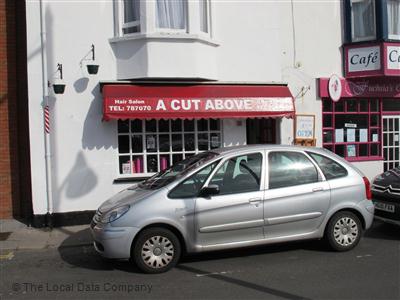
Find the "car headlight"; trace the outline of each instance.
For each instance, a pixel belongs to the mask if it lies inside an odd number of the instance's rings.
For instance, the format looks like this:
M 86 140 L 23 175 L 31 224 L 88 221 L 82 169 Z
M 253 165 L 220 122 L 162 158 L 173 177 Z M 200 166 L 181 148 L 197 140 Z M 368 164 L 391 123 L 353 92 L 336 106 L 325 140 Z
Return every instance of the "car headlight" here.
M 123 206 L 117 207 L 109 211 L 102 216 L 100 222 L 103 223 L 110 223 L 118 219 L 124 215 L 130 208 L 130 206 L 129 205 L 125 205 Z

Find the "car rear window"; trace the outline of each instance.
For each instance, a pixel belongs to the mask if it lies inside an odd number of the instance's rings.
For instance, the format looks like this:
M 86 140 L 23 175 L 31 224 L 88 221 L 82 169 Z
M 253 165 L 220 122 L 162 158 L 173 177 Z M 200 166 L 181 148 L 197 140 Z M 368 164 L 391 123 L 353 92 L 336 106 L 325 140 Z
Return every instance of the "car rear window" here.
M 347 176 L 348 173 L 346 169 L 338 163 L 331 159 L 323 155 L 310 152 L 307 152 L 314 160 L 318 165 L 326 178 L 328 180 L 339 178 Z

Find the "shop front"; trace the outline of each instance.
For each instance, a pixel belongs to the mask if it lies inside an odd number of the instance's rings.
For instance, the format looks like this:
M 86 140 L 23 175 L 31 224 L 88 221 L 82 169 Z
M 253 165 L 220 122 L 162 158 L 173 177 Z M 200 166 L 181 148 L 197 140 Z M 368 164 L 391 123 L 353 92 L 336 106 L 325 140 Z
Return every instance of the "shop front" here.
M 141 179 L 163 170 L 179 161 L 197 153 L 225 146 L 244 144 L 265 143 L 276 143 L 276 119 L 285 117 L 292 118 L 295 112 L 293 98 L 286 85 L 263 84 L 237 84 L 215 83 L 200 84 L 186 83 L 102 83 L 103 105 L 103 121 L 117 120 L 118 152 L 118 173 L 121 178 Z
M 323 147 L 332 151 L 350 161 L 356 162 L 365 161 L 382 161 L 384 171 L 400 165 L 400 146 L 399 142 L 400 136 L 400 78 L 380 78 L 340 79 L 340 100 L 333 101 L 329 91 L 329 78 L 320 78 L 319 83 L 320 95 L 322 99 Z

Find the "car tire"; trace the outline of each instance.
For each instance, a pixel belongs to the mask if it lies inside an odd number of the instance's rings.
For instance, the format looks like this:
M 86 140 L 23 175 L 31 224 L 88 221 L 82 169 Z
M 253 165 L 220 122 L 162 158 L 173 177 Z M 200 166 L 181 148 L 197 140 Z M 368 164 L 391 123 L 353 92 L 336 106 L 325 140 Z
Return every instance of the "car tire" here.
M 149 273 L 153 274 L 166 272 L 175 266 L 180 258 L 181 250 L 181 246 L 179 240 L 175 234 L 167 229 L 158 227 L 156 228 L 151 228 L 143 230 L 139 235 L 134 244 L 132 254 L 132 258 L 138 268 L 145 273 Z
M 335 214 L 329 221 L 327 225 L 326 232 L 325 236 L 326 240 L 331 248 L 336 251 L 347 251 L 353 249 L 359 242 L 362 235 L 363 228 L 360 220 L 354 213 L 347 211 L 342 211 Z

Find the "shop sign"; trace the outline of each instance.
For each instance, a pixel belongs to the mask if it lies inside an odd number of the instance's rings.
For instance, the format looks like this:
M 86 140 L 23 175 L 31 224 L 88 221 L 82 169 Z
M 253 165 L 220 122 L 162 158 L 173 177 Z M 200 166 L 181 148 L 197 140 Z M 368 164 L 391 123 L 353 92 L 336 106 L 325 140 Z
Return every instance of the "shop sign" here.
M 287 85 L 279 84 L 226 84 L 222 83 L 206 84 L 165 84 L 148 84 L 144 85 L 128 84 L 106 84 L 102 86 L 103 102 L 103 120 L 120 119 L 171 119 L 232 118 L 280 117 L 293 117 L 295 113 L 294 99 Z
M 295 138 L 298 139 L 313 139 L 314 137 L 315 120 L 315 116 L 313 115 L 296 115 L 295 126 Z
M 108 98 L 105 107 L 105 115 L 117 115 L 121 118 L 130 118 L 147 116 L 147 118 L 165 118 L 184 117 L 188 118 L 195 117 L 211 117 L 216 114 L 222 114 L 218 117 L 223 117 L 225 113 L 231 116 L 237 115 L 239 117 L 248 113 L 253 113 L 260 116 L 265 115 L 284 112 L 294 112 L 293 98 L 289 97 L 281 98 L 257 97 L 251 98 L 234 98 L 188 99 L 160 98 Z
M 342 91 L 342 87 L 340 78 L 336 75 L 332 75 L 329 80 L 328 84 L 328 88 L 329 94 L 332 100 L 336 102 L 340 100 L 341 95 Z
M 400 46 L 388 46 L 387 49 L 387 68 L 390 70 L 400 70 Z
M 385 76 L 400 76 L 400 44 L 393 42 L 385 42 L 383 43 L 372 43 L 361 45 L 348 45 L 344 46 L 345 66 L 345 74 L 347 78 L 358 77 L 380 77 L 385 78 Z
M 348 72 L 372 71 L 381 69 L 381 59 L 380 61 L 381 54 L 379 45 L 372 47 L 367 47 L 353 48 L 348 50 Z
M 393 77 L 391 78 L 387 78 L 371 79 L 366 78 L 360 79 L 347 79 L 341 78 L 341 82 L 342 88 L 341 97 L 346 98 L 380 97 L 389 98 L 400 98 L 400 78 Z M 331 97 L 329 89 L 329 78 L 319 78 L 319 86 L 320 98 L 326 98 Z

